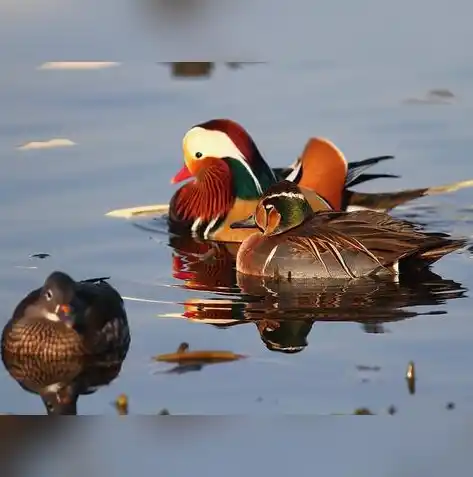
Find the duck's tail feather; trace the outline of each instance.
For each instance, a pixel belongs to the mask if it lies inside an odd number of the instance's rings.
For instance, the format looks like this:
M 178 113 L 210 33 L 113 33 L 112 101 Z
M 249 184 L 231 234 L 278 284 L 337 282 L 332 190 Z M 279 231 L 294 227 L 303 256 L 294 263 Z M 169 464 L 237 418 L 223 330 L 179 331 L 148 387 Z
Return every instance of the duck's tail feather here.
M 383 161 L 392 159 L 395 157 L 391 155 L 386 155 L 365 159 L 360 161 L 352 162 L 348 163 L 348 169 L 345 184 L 346 187 L 352 186 L 356 183 L 361 183 L 357 179 L 361 176 L 365 170 Z
M 389 174 L 361 174 L 350 183 L 351 188 L 352 187 L 371 180 L 382 178 L 400 178 L 400 176 L 399 175 Z
M 421 197 L 454 192 L 464 188 L 473 187 L 473 180 L 465 180 L 441 186 L 438 186 L 383 193 L 367 193 L 345 190 L 343 209 L 347 208 L 368 209 L 386 212 L 398 206 Z
M 428 245 L 406 259 L 404 266 L 406 268 L 423 268 L 431 265 L 444 256 L 457 250 L 464 247 L 469 242 L 465 239 L 448 239 L 440 236 L 435 240 L 431 240 Z

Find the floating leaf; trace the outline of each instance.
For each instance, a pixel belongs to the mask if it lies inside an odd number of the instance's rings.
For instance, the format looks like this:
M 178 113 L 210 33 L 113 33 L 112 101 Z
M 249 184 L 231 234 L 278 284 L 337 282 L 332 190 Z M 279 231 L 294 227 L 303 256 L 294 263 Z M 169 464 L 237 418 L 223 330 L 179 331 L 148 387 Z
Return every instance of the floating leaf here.
M 169 212 L 169 204 L 154 204 L 156 205 L 140 206 L 113 210 L 106 213 L 105 216 L 121 218 L 131 218 L 139 216 L 161 216 Z
M 247 358 L 247 355 L 237 354 L 230 351 L 213 350 L 215 351 L 207 350 L 203 350 L 199 351 L 193 351 L 177 352 L 158 355 L 153 358 L 155 361 L 173 363 L 184 363 L 188 364 L 189 362 L 206 364 L 204 363 L 229 362 Z

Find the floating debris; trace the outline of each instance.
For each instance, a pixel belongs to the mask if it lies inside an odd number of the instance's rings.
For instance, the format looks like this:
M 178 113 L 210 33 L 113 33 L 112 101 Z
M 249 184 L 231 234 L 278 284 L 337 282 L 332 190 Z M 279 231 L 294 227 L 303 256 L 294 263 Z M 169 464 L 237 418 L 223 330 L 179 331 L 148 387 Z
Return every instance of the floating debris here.
M 442 88 L 429 90 L 424 97 L 418 97 L 408 98 L 402 102 L 408 104 L 452 104 L 456 98 L 454 94 L 450 90 Z
M 171 363 L 185 364 L 186 366 L 195 365 L 211 364 L 234 361 L 246 358 L 247 355 L 237 354 L 230 351 L 216 350 L 209 350 L 189 351 L 189 343 L 182 342 L 174 353 L 163 354 L 153 357 L 155 361 Z
M 393 415 L 397 413 L 397 409 L 394 405 L 390 405 L 392 406 L 389 406 L 387 411 L 389 415 Z
M 62 147 L 69 147 L 77 145 L 75 142 L 66 138 L 54 138 L 49 140 L 43 141 L 33 141 L 26 143 L 22 145 L 17 148 L 19 150 L 29 150 L 48 149 Z
M 127 219 L 139 216 L 161 216 L 168 213 L 169 209 L 169 204 L 154 204 L 156 205 L 140 206 L 113 210 L 106 213 L 105 216 L 121 218 L 125 218 Z
M 37 253 L 35 254 L 31 254 L 29 258 L 33 258 L 44 259 L 51 256 L 47 253 Z
M 355 415 L 376 415 L 367 408 L 365 408 L 361 407 L 363 408 L 358 408 L 352 413 Z
M 210 77 L 215 66 L 215 62 L 172 62 L 171 65 L 172 72 L 172 76 L 180 78 L 185 77 L 192 77 L 190 78 L 202 77 L 206 78 Z
M 113 404 L 117 410 L 119 415 L 128 415 L 128 398 L 125 394 L 121 394 L 116 400 Z
M 381 367 L 379 366 L 360 365 L 359 365 L 357 365 L 356 368 L 359 371 L 370 371 L 377 372 L 381 370 Z
M 448 404 L 447 402 L 446 408 L 447 410 L 451 410 L 455 409 L 455 403 L 451 402 L 449 402 Z
M 37 68 L 40 70 L 94 70 L 115 67 L 120 65 L 121 63 L 117 62 L 95 61 L 67 61 L 63 62 L 45 62 Z
M 165 408 L 164 408 L 157 414 L 160 415 L 170 415 L 170 412 Z
M 415 394 L 416 388 L 416 378 L 415 365 L 413 361 L 409 361 L 407 369 L 406 372 L 406 382 L 407 380 L 408 389 L 411 395 Z

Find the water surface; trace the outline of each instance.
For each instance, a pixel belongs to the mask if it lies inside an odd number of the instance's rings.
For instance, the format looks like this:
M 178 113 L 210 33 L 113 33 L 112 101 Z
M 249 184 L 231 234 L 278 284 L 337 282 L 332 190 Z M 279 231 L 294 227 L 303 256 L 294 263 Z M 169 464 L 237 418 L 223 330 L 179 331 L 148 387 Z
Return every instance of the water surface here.
M 472 358 L 471 278 L 469 249 L 446 257 L 434 266 L 430 275 L 400 288 L 384 284 L 372 284 L 356 290 L 322 285 L 295 295 L 279 290 L 279 310 L 268 292 L 265 299 L 248 299 L 252 288 L 241 295 L 226 251 L 219 250 L 215 261 L 201 262 L 197 255 L 207 252 L 196 245 L 169 240 L 167 234 L 140 229 L 126 221 L 103 217 L 109 209 L 151 203 L 167 203 L 175 189 L 168 181 L 182 165 L 181 138 L 190 126 L 213 117 L 230 117 L 242 123 L 250 131 L 263 154 L 274 167 L 292 163 L 310 135 L 324 135 L 337 143 L 351 161 L 384 154 L 394 154 L 396 159 L 376 171 L 402 175 L 400 179 L 380 180 L 358 187 L 370 191 L 437 185 L 473 177 L 470 155 L 473 147 L 472 71 L 462 57 L 428 61 L 417 63 L 407 57 L 392 66 L 366 58 L 358 63 L 345 59 L 245 65 L 237 69 L 217 63 L 206 78 L 175 78 L 170 65 L 136 61 L 97 71 L 40 71 L 35 57 L 8 62 L 8 74 L 1 78 L 0 99 L 4 112 L 0 117 L 0 213 L 3 221 L 0 236 L 0 297 L 4 324 L 20 299 L 54 269 L 63 269 L 77 279 L 107 275 L 124 296 L 148 301 L 126 301 L 132 332 L 132 346 L 118 377 L 111 384 L 79 399 L 79 414 L 116 413 L 111 404 L 121 392 L 130 396 L 130 413 L 156 413 L 164 407 L 175 413 L 312 413 L 323 414 L 352 412 L 361 406 L 383 414 L 392 405 L 404 414 L 444 412 L 448 402 L 454 402 L 458 413 L 471 408 L 473 389 L 470 370 Z M 426 198 L 395 211 L 394 215 L 423 223 L 427 229 L 470 237 L 473 232 L 473 190 L 464 190 L 451 195 Z M 224 349 L 250 356 L 238 362 L 206 366 L 195 372 L 163 373 L 168 367 L 150 359 L 157 354 L 172 352 L 184 340 L 194 349 Z M 1 411 L 16 413 L 44 413 L 40 397 L 26 392 L 4 371 L 1 376 Z M 78 144 L 67 148 L 21 151 L 16 147 L 29 141 L 50 139 L 63 136 Z M 424 96 L 434 88 L 447 88 L 456 95 L 451 104 L 404 103 L 406 99 Z M 415 361 L 418 379 L 415 395 L 409 393 L 404 376 L 409 360 Z M 43 259 L 29 257 L 36 252 L 51 254 Z

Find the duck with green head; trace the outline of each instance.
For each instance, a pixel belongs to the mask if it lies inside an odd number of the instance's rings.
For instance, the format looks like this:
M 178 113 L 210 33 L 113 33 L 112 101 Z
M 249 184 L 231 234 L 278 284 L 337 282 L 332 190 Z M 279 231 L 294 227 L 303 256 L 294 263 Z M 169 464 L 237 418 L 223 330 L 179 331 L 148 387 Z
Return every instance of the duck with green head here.
M 421 232 L 413 224 L 393 218 L 384 213 L 367 210 L 352 212 L 323 211 L 314 213 L 298 186 L 289 181 L 282 181 L 268 189 L 257 205 L 255 214 L 246 220 L 232 224 L 232 228 L 247 228 L 260 229 L 242 243 L 237 255 L 237 271 L 243 274 L 286 279 L 300 279 L 323 278 L 350 279 L 378 275 L 396 276 L 408 269 L 421 269 L 433 263 L 446 254 L 465 246 L 465 240 L 451 240 L 446 234 Z

